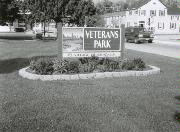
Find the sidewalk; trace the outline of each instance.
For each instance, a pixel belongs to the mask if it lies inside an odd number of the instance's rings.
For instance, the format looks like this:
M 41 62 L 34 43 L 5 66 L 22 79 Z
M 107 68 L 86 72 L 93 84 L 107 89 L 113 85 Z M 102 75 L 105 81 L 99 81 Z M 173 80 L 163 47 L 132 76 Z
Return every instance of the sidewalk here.
M 180 43 L 180 35 L 156 35 L 154 39 L 154 42 L 158 44 L 162 44 L 160 45 L 164 44 L 165 45 L 172 46 L 170 45 L 177 46 L 178 45 L 179 47 Z
M 170 45 L 176 46 L 180 46 L 180 40 L 175 41 L 173 40 L 174 41 L 169 40 L 165 41 L 166 40 L 154 40 L 153 42 L 158 44 L 162 44 L 172 46 Z
M 167 41 L 165 41 L 166 43 L 165 44 L 159 43 L 161 44 L 156 43 L 148 44 L 142 44 L 126 43 L 125 45 L 126 49 L 128 49 L 137 51 L 149 53 L 154 54 L 165 56 L 174 58 L 179 59 L 180 59 L 180 43 L 178 46 L 177 44 L 175 45 L 168 43 L 167 42 Z

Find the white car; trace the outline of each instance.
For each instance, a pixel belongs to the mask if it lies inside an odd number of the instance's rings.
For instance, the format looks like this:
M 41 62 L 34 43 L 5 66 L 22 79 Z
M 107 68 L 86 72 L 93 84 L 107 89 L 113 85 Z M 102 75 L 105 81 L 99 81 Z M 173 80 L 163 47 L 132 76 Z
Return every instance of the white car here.
M 10 27 L 8 26 L 0 26 L 0 32 L 10 32 Z

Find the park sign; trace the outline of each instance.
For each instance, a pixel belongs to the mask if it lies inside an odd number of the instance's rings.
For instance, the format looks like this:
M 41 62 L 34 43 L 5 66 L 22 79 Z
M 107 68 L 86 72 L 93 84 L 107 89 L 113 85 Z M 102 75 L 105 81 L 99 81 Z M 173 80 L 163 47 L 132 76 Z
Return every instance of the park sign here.
M 62 30 L 62 43 L 63 57 L 89 57 L 93 56 L 102 57 L 119 57 L 121 56 L 122 48 L 123 46 L 121 45 L 125 42 L 122 41 L 123 36 L 122 29 L 120 28 L 104 28 L 86 27 L 63 27 Z

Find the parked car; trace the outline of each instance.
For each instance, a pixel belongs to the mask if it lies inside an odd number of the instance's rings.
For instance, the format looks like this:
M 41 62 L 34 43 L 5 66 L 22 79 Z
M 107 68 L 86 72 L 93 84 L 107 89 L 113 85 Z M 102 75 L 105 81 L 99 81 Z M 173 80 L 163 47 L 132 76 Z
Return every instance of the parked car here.
M 146 42 L 151 43 L 152 43 L 154 38 L 154 36 L 152 32 L 148 31 L 144 28 L 140 27 L 127 27 L 125 30 L 125 34 L 126 42 L 130 42 L 139 43 L 148 41 Z
M 42 33 L 36 33 L 36 38 L 39 39 L 52 40 L 56 40 L 57 38 L 57 32 L 51 31 L 46 31 L 45 33 L 45 37 L 44 35 L 44 31 L 40 32 Z
M 0 32 L 10 32 L 10 29 L 8 25 L 7 24 L 3 24 L 1 25 L 0 26 Z
M 25 32 L 25 28 L 21 27 L 18 27 L 14 29 L 16 33 L 17 32 Z
M 47 24 L 46 27 L 43 27 L 41 23 L 37 24 L 36 25 L 33 29 L 33 30 L 36 34 L 36 38 L 39 39 L 44 39 L 53 40 L 57 39 L 57 33 L 56 24 L 54 23 L 49 23 L 47 27 Z M 45 31 L 45 36 L 44 33 L 44 29 Z

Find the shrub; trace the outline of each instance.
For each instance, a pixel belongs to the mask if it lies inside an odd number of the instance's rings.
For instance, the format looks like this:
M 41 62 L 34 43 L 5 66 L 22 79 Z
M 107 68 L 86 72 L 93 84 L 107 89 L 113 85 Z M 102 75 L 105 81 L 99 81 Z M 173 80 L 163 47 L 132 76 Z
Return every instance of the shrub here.
M 105 72 L 106 71 L 111 71 L 120 70 L 121 66 L 120 68 L 120 63 L 117 61 L 111 60 L 107 58 L 104 58 L 100 60 L 99 63 L 98 68 L 97 66 L 98 70 Z
M 88 63 L 89 59 L 88 61 L 89 58 L 84 58 L 86 57 L 82 58 L 79 58 L 79 60 L 81 63 L 82 64 Z
M 93 72 L 92 66 L 87 63 L 83 63 L 85 64 L 81 64 L 80 63 L 79 68 L 80 73 L 88 73 Z
M 135 64 L 135 69 L 133 70 L 142 70 L 146 68 L 145 62 L 140 58 L 137 58 L 133 60 L 134 66 Z
M 127 70 L 139 70 L 137 71 L 142 70 L 145 68 L 146 68 L 146 66 L 144 62 L 143 62 L 141 58 L 139 58 L 132 60 L 128 60 L 124 61 L 122 65 L 122 69 Z
M 40 59 L 32 60 L 31 59 L 30 65 L 30 69 L 34 71 L 35 71 L 36 74 L 47 75 L 54 73 L 53 72 L 53 63 L 51 59 L 49 58 L 38 58 Z
M 79 73 L 79 65 L 80 65 L 79 61 L 71 61 L 73 62 L 69 62 L 68 71 L 68 73 Z
M 69 61 L 65 60 L 54 59 L 53 62 L 53 68 L 55 73 L 61 73 L 59 74 L 67 73 L 69 69 Z
M 82 73 L 87 72 L 93 72 L 97 67 L 99 63 L 99 58 L 94 56 L 87 58 L 81 58 L 79 59 L 80 63 L 79 68 L 80 72 L 84 72 Z
M 34 58 L 30 63 L 30 69 L 34 71 L 37 74 L 45 75 L 58 74 L 62 74 L 81 73 L 88 73 L 98 71 L 103 72 L 120 71 L 121 69 L 128 70 L 143 70 L 145 67 L 145 63 L 141 60 L 143 59 L 139 58 L 132 60 L 127 60 L 123 62 L 119 61 L 112 60 L 108 58 L 99 58 L 92 56 L 94 57 L 85 58 L 81 58 L 77 61 L 74 61 L 60 60 L 56 58 L 49 57 L 43 58 Z

